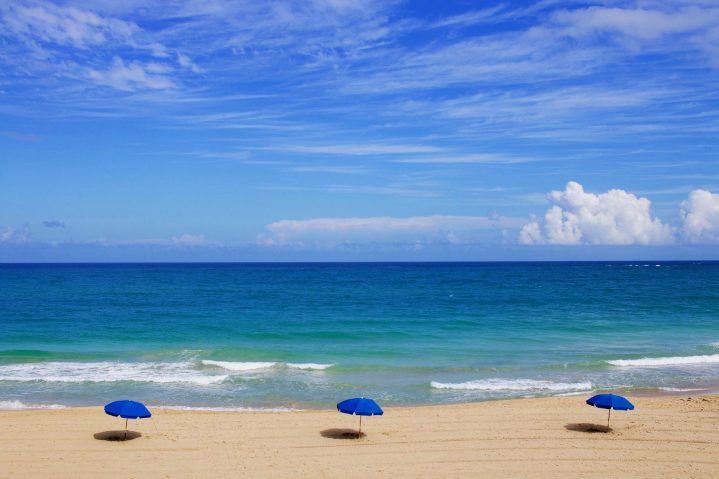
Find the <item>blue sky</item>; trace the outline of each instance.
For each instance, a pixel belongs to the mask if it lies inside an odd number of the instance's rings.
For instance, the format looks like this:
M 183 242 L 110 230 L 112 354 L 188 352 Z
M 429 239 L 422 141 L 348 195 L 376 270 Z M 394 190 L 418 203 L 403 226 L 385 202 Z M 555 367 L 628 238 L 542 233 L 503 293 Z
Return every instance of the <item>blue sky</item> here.
M 0 4 L 0 261 L 189 261 L 719 259 L 719 5 L 714 1 L 373 2 L 360 0 L 319 0 L 303 2 L 167 1 L 13 1 Z

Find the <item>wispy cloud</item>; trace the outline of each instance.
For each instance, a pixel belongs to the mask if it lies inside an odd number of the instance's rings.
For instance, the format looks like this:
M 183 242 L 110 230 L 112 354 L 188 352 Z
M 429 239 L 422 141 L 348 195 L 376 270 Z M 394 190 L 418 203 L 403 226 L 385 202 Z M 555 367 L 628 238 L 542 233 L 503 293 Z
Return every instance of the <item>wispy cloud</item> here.
M 38 40 L 44 43 L 70 46 L 81 49 L 87 49 L 113 41 L 129 42 L 140 30 L 138 26 L 133 23 L 114 18 L 106 18 L 87 10 L 74 7 L 67 7 L 40 1 L 36 2 L 12 2 L 4 4 L 0 11 L 5 29 L 26 43 L 32 44 Z
M 0 131 L 0 136 L 1 136 L 24 142 L 36 142 L 40 140 L 39 135 L 18 132 L 14 131 Z
M 376 144 L 349 144 L 309 145 L 302 145 L 282 146 L 258 148 L 273 151 L 278 151 L 309 154 L 338 155 L 358 156 L 381 155 L 403 155 L 423 153 L 434 153 L 444 150 L 440 147 L 425 145 Z
M 699 49 L 719 67 L 719 59 L 715 42 L 719 20 L 719 7 L 711 4 L 692 4 L 688 2 L 669 3 L 655 4 L 654 8 L 632 7 L 627 8 L 595 6 L 568 11 L 558 11 L 552 17 L 552 22 L 559 27 L 562 34 L 578 38 L 598 36 L 617 42 L 632 50 L 643 48 L 658 49 L 667 46 L 662 40 L 680 35 L 681 44 L 669 44 L 670 48 Z
M 460 14 L 440 19 L 428 25 L 428 28 L 434 29 L 450 27 L 465 27 L 490 22 L 495 23 L 513 13 L 507 11 L 507 5 L 499 5 L 494 7 L 478 10 L 470 11 Z
M 142 64 L 135 62 L 126 65 L 124 61 L 119 57 L 114 57 L 111 67 L 106 70 L 102 70 L 89 69 L 87 73 L 87 77 L 96 84 L 112 87 L 124 91 L 134 91 L 139 88 L 158 89 L 170 89 L 175 87 L 174 83 L 167 75 L 169 68 L 158 64 Z
M 173 87 L 176 82 L 166 75 L 178 66 L 194 72 L 200 71 L 187 55 L 179 52 L 172 58 L 167 47 L 149 31 L 143 29 L 134 21 L 101 14 L 86 7 L 61 5 L 39 0 L 27 0 L 0 5 L 0 36 L 12 38 L 4 55 L 0 55 L 0 59 L 25 74 L 26 81 L 30 81 L 40 73 L 51 74 L 57 83 L 60 79 L 73 82 L 77 88 L 85 80 L 88 86 L 95 84 L 107 86 L 128 92 L 145 88 L 152 89 L 161 89 Z M 126 62 L 123 57 L 135 57 Z
M 354 166 L 350 165 L 344 166 L 322 165 L 303 165 L 301 166 L 295 166 L 288 169 L 291 171 L 305 173 L 327 173 L 332 174 L 365 175 L 371 172 L 371 170 L 364 166 Z
M 398 163 L 431 164 L 506 164 L 525 163 L 540 160 L 537 158 L 533 158 L 500 154 L 446 154 L 446 156 L 418 156 L 410 158 L 396 159 L 390 161 Z

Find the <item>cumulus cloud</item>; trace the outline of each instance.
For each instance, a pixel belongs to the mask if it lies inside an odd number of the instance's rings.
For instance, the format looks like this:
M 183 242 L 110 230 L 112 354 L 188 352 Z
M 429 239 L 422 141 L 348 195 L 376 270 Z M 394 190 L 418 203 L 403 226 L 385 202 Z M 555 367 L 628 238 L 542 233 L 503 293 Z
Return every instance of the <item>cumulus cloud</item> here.
M 548 198 L 553 205 L 545 214 L 543 219 L 538 219 L 524 225 L 519 234 L 519 243 L 524 244 L 546 244 L 569 245 L 589 244 L 598 245 L 652 245 L 673 243 L 674 239 L 673 228 L 650 216 L 651 202 L 646 198 L 639 198 L 632 194 L 620 189 L 613 189 L 601 194 L 586 193 L 580 183 L 570 181 L 564 191 L 552 191 Z
M 46 220 L 48 221 L 43 221 L 43 225 L 48 228 L 54 229 L 57 228 L 65 228 L 65 223 L 61 221 L 57 220 Z
M 705 244 L 712 243 L 719 243 L 719 194 L 714 194 L 705 190 L 698 189 L 691 192 L 687 200 L 683 201 L 681 205 L 680 213 L 682 221 L 682 232 L 687 241 L 691 243 Z

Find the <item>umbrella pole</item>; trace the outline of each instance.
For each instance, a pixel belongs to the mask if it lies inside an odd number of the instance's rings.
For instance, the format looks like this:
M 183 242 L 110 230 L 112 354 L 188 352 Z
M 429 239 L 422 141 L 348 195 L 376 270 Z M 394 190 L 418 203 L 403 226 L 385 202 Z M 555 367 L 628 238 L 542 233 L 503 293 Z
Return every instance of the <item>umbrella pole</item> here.
M 361 429 L 362 421 L 362 417 L 360 414 L 359 418 L 360 420 L 359 425 L 359 429 L 357 438 L 359 439 L 361 436 Z
M 126 417 L 126 422 L 125 431 L 124 438 L 126 441 L 127 435 L 127 428 L 128 420 Z
M 609 424 L 611 413 L 611 408 L 609 408 L 608 411 L 607 429 L 608 432 L 609 429 Z

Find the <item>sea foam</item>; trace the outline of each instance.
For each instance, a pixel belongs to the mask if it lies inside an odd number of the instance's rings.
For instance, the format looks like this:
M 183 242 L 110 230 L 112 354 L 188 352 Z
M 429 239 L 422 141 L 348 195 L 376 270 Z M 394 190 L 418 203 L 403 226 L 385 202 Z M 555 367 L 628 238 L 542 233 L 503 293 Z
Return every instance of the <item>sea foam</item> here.
M 538 380 L 526 379 L 506 380 L 508 379 L 487 379 L 483 380 L 476 380 L 459 383 L 444 383 L 433 381 L 430 383 L 433 388 L 438 389 L 492 391 L 583 391 L 592 389 L 592 384 L 588 382 L 567 383 Z
M 0 401 L 0 410 L 14 410 L 37 409 L 61 409 L 65 407 L 65 406 L 57 404 L 27 404 L 22 402 L 18 400 L 8 400 L 4 401 Z
M 237 372 L 267 369 L 275 367 L 278 363 L 276 362 L 238 362 L 226 361 L 206 360 L 202 360 L 201 363 L 207 366 L 213 366 L 228 370 Z
M 682 356 L 674 357 L 647 358 L 633 359 L 608 360 L 607 363 L 615 366 L 626 367 L 657 367 L 683 365 L 697 365 L 719 363 L 719 354 L 713 355 Z
M 205 360 L 201 360 L 202 365 L 213 366 L 228 370 L 237 372 L 261 370 L 282 367 L 286 367 L 291 369 L 310 370 L 324 370 L 334 365 L 332 364 L 308 363 L 292 363 L 270 362 L 239 362 L 227 361 Z
M 57 362 L 29 363 L 5 365 L 0 366 L 0 381 L 45 382 L 79 383 L 84 382 L 113 382 L 126 381 L 160 383 L 191 383 L 201 385 L 208 385 L 222 382 L 229 376 L 225 375 L 209 375 L 192 368 L 193 362 L 177 362 L 163 363 L 143 362 L 129 363 L 104 361 L 102 362 Z
M 308 363 L 286 363 L 287 368 L 306 370 L 324 370 L 333 366 L 335 364 L 330 364 Z
M 660 387 L 659 389 L 663 391 L 670 392 L 689 392 L 704 391 L 704 389 L 702 388 L 688 388 L 666 387 Z

